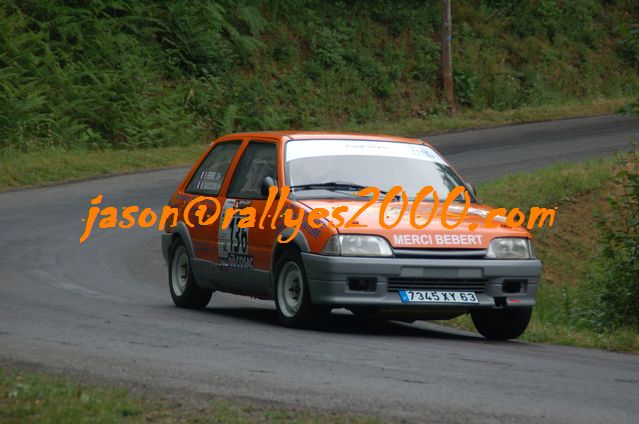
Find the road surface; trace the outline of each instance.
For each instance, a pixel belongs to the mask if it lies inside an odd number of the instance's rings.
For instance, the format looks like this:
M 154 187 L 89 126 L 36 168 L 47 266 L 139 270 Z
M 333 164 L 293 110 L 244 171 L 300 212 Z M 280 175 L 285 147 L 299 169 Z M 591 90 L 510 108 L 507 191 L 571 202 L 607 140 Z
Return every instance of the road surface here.
M 596 422 L 639 422 L 639 360 L 637 356 L 584 349 L 513 342 L 488 342 L 477 335 L 427 324 L 412 324 L 359 322 L 347 314 L 336 315 L 319 330 L 293 330 L 277 326 L 273 303 L 217 293 L 206 311 L 179 310 L 171 304 L 157 229 L 97 230 L 83 246 L 78 241 L 91 198 L 103 193 L 105 204 L 162 207 L 187 170 L 173 169 L 0 194 L 0 365 L 19 362 L 57 372 L 68 372 L 94 379 L 137 384 L 185 397 L 190 392 L 245 398 L 319 410 L 356 412 L 414 421 L 459 422 L 529 421 Z M 630 137 L 639 138 L 639 119 L 606 116 L 461 132 L 430 137 L 471 183 L 518 170 L 530 170 L 561 160 L 580 160 L 627 148 Z

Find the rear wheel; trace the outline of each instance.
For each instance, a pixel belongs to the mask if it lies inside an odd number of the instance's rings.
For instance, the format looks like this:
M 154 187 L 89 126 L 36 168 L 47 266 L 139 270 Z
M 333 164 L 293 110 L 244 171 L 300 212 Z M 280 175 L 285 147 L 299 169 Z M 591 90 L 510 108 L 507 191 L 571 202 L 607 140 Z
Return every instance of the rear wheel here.
M 290 327 L 300 327 L 307 326 L 324 317 L 328 314 L 329 310 L 312 304 L 310 298 L 310 294 L 305 269 L 300 254 L 294 250 L 287 250 L 282 255 L 277 262 L 274 288 L 276 309 L 280 322 L 284 325 Z
M 525 331 L 529 323 L 532 313 L 532 308 L 505 308 L 503 309 L 488 309 L 484 310 L 480 309 L 471 311 L 471 317 L 476 328 L 485 338 L 492 340 L 505 340 L 517 338 Z
M 206 307 L 210 300 L 213 292 L 212 290 L 204 289 L 197 286 L 192 270 L 190 257 L 184 243 L 179 239 L 173 244 L 169 270 L 169 286 L 172 299 L 176 306 L 184 308 L 199 309 Z

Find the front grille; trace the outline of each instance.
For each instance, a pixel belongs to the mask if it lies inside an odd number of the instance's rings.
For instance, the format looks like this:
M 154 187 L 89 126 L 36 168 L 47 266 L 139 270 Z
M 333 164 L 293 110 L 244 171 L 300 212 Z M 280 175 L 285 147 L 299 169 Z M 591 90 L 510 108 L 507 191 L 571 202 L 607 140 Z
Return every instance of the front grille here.
M 395 292 L 401 290 L 435 290 L 458 291 L 471 291 L 477 293 L 482 293 L 488 280 L 486 279 L 438 279 L 416 278 L 393 277 L 388 279 L 388 283 L 387 290 Z
M 485 259 L 487 249 L 445 249 L 441 248 L 437 249 L 414 249 L 394 248 L 394 256 L 400 258 L 425 259 Z

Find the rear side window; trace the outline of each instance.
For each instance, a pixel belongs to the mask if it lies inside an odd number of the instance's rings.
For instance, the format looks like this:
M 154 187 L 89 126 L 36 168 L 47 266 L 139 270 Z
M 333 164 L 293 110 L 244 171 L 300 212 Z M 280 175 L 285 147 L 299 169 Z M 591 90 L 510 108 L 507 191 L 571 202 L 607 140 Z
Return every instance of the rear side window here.
M 227 193 L 227 198 L 241 198 L 256 199 L 265 198 L 261 194 L 261 185 L 264 177 L 269 176 L 276 179 L 276 144 L 265 142 L 251 142 L 245 150 L 235 171 Z
M 187 186 L 186 191 L 188 193 L 214 196 L 218 194 L 230 165 L 241 144 L 241 140 L 225 142 L 219 144 L 214 147 L 204 161 L 200 165 Z

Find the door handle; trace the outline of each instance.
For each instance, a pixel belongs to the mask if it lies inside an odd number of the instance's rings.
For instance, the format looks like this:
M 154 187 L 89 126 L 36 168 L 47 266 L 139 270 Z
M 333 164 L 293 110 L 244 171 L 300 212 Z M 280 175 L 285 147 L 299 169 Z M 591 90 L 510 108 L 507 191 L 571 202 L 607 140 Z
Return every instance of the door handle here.
M 251 204 L 251 200 L 238 200 L 237 203 L 237 207 L 242 208 L 250 205 Z

